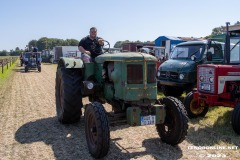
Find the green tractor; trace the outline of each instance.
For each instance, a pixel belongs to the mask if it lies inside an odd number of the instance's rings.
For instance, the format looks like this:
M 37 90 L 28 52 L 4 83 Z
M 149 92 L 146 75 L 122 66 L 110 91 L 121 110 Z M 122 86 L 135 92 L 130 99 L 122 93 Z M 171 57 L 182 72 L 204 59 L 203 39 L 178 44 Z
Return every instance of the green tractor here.
M 108 154 L 110 139 L 110 128 L 111 124 L 117 125 L 124 124 L 128 124 L 131 126 L 156 125 L 156 129 L 162 141 L 172 145 L 176 145 L 182 142 L 185 138 L 187 134 L 188 124 L 188 119 L 182 102 L 173 97 L 168 97 L 157 99 L 156 66 L 157 59 L 153 56 L 143 53 L 137 53 L 125 52 L 112 54 L 107 53 L 97 56 L 94 63 L 83 63 L 82 59 L 66 58 L 60 58 L 57 69 L 56 76 L 56 109 L 58 121 L 63 124 L 68 123 L 74 123 L 79 121 L 82 114 L 82 108 L 84 108 L 84 118 L 86 138 L 90 154 L 95 158 L 101 158 Z M 113 107 L 111 112 L 107 112 L 103 106 L 104 102 L 109 104 Z M 83 105 L 82 101 L 83 97 L 87 97 L 91 103 Z

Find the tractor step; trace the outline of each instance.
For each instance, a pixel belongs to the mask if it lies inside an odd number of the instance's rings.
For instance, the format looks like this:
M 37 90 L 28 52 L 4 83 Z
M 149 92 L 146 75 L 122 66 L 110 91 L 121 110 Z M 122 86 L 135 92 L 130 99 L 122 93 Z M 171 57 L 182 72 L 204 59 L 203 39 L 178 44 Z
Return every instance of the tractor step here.
M 125 125 L 127 124 L 126 114 L 125 112 L 123 113 L 114 113 L 110 112 L 112 113 L 107 113 L 109 121 L 110 126 L 114 126 Z

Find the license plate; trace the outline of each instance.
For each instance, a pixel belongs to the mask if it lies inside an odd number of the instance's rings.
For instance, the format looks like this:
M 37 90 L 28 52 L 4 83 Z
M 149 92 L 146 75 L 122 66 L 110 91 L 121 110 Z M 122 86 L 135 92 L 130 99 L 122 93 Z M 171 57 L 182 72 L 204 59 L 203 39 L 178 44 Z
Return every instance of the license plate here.
M 152 115 L 148 115 L 150 116 L 141 116 L 141 126 L 147 125 L 151 125 L 156 123 L 156 116 Z
M 210 91 L 210 84 L 201 84 L 201 90 L 205 90 Z

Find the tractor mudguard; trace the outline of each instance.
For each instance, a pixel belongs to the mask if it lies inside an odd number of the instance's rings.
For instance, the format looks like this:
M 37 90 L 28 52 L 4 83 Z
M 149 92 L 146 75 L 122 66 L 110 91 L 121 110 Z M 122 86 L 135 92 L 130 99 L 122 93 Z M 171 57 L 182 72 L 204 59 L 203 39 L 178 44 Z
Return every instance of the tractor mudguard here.
M 60 64 L 60 61 L 64 64 L 65 68 L 84 68 L 84 65 L 82 59 L 78 59 L 72 58 L 61 57 L 59 61 Z

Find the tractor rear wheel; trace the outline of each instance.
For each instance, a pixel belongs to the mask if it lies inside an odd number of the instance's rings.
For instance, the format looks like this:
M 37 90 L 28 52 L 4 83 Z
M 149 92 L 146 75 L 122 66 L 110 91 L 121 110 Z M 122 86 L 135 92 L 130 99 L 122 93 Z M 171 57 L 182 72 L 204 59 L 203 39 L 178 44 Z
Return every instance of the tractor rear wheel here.
M 232 120 L 231 118 L 233 130 L 239 135 L 240 135 L 240 103 L 238 103 L 235 107 L 232 114 Z
M 176 145 L 180 143 L 186 138 L 188 127 L 188 121 L 187 114 L 181 101 L 176 98 L 172 97 L 165 97 L 167 98 L 160 99 L 161 104 L 165 105 L 166 113 L 166 115 L 165 120 L 163 124 L 157 124 L 156 127 L 158 133 L 161 138 L 162 141 L 172 145 Z
M 101 158 L 108 154 L 110 139 L 110 135 L 108 119 L 106 112 L 102 104 L 98 102 L 95 102 L 88 104 L 86 107 L 84 115 L 85 117 L 85 130 L 87 142 L 90 154 L 95 158 Z
M 209 108 L 208 106 L 204 104 L 200 105 L 198 105 L 198 101 L 197 99 L 193 99 L 193 93 L 195 92 L 189 92 L 184 99 L 184 105 L 187 112 L 189 118 L 191 118 L 204 117 L 207 113 Z
M 80 115 L 81 117 L 82 113 L 81 109 L 83 105 L 82 102 L 81 86 L 82 74 L 82 70 L 80 69 L 67 69 L 63 67 L 60 67 L 57 69 L 56 78 L 55 94 L 56 100 L 56 109 L 57 115 L 59 122 L 64 123 L 74 123 L 80 120 Z

